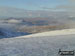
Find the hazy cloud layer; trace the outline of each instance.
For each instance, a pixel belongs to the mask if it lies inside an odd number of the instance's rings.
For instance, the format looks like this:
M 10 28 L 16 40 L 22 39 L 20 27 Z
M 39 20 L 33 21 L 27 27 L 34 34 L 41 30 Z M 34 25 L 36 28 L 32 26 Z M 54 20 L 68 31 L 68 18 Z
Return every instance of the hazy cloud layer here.
M 0 7 L 0 16 L 15 17 L 47 17 L 51 15 L 53 13 L 50 11 L 58 11 L 56 10 L 60 11 L 58 9 L 50 8 L 42 7 L 43 9 L 47 9 L 45 10 L 33 10 L 35 11 L 31 10 L 27 10 L 15 8 L 7 7 Z
M 35 12 L 34 10 L 34 12 L 30 10 L 26 10 L 17 8 L 7 7 L 0 7 L 0 16 L 4 16 L 13 17 L 29 17 L 36 16 L 36 15 L 40 16 L 40 12 Z
M 71 2 L 75 2 L 75 0 L 68 0 Z
M 57 7 L 52 9 L 59 10 L 63 10 L 69 13 L 68 14 L 68 15 L 75 16 L 75 0 L 65 0 L 69 3 L 62 5 L 55 6 Z
M 38 16 L 39 17 L 43 15 L 44 16 L 49 15 L 49 12 L 46 12 L 42 10 L 53 11 L 65 11 L 70 12 L 67 14 L 75 15 L 74 11 L 75 13 L 75 7 L 74 3 L 75 5 L 75 0 L 67 0 L 68 4 L 63 5 L 59 5 L 54 8 L 44 7 L 40 7 L 43 9 L 40 11 L 33 11 L 21 9 L 14 8 L 8 7 L 0 7 L 0 16 L 4 16 L 17 17 L 31 17 Z M 62 1 L 63 0 L 61 0 L 61 1 Z M 65 1 L 66 0 L 64 0 L 64 1 Z

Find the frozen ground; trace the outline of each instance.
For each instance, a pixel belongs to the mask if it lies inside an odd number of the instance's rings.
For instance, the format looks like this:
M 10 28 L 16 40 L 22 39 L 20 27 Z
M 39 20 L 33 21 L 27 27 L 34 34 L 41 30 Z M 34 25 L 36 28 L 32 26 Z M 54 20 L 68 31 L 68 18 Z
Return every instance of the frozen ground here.
M 43 36 L 40 34 L 45 34 L 43 33 L 39 33 L 41 36 L 32 36 L 30 37 L 29 35 L 29 39 L 27 35 L 27 39 L 25 35 L 25 39 L 23 35 L 23 37 L 14 38 L 0 39 L 0 56 L 58 56 L 59 47 L 60 48 L 63 50 L 75 50 L 75 34 L 73 33 L 74 34 L 69 34 L 73 31 L 71 30 L 72 31 L 68 34 L 66 34 L 67 32 L 64 34 L 64 33 L 62 34 L 56 33 L 60 35 L 53 35 L 55 36 L 51 35 L 53 36 L 49 35 L 50 33 L 50 31 L 48 35 L 43 35 Z M 60 32 L 62 32 L 61 30 Z M 55 31 L 54 32 L 55 34 Z

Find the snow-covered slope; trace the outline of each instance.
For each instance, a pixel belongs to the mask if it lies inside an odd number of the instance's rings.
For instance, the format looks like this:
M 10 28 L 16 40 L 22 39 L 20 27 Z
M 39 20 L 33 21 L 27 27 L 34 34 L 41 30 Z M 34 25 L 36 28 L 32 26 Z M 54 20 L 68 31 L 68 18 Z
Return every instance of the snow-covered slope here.
M 63 50 L 75 50 L 75 30 L 73 29 L 68 29 L 70 30 L 66 29 L 68 30 L 54 31 L 48 32 L 35 34 L 27 36 L 18 37 L 14 38 L 0 39 L 0 56 L 58 56 L 59 47 L 60 48 Z
M 64 35 L 75 34 L 75 29 L 65 29 L 61 30 L 58 30 L 45 32 L 34 34 L 24 36 L 16 37 L 17 38 L 24 38 L 22 37 L 27 38 L 30 37 L 28 38 L 35 37 L 39 37 L 44 36 L 42 37 L 47 36 L 51 36 Z

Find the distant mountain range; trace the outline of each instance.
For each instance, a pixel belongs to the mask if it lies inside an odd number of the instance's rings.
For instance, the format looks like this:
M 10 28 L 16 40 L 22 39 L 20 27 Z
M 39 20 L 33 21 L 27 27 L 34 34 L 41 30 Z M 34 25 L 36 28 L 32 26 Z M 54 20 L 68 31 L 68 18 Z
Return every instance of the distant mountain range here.
M 8 38 L 13 37 L 26 35 L 30 34 L 31 33 L 23 32 L 15 32 L 8 29 L 4 29 L 6 28 L 2 29 L 4 28 L 0 28 L 0 39 L 3 38 Z
M 59 12 L 54 11 L 56 12 L 52 11 L 38 10 L 37 11 L 27 10 L 15 8 L 7 7 L 0 7 L 0 36 L 3 37 L 1 36 L 6 37 L 13 37 L 18 36 L 25 35 L 33 33 L 45 32 L 46 31 L 56 30 L 70 28 L 75 28 L 74 24 L 75 26 L 75 17 L 70 15 L 69 16 L 67 12 L 61 12 L 57 11 Z

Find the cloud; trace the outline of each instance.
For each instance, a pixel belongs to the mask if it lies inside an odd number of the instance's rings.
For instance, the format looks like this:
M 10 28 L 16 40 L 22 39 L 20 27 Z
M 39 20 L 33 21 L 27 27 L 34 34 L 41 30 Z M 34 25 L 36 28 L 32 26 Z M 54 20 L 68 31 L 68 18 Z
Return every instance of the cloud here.
M 48 16 L 49 12 L 47 9 L 47 11 L 45 10 L 34 10 L 36 11 L 31 10 L 27 10 L 15 8 L 9 7 L 0 7 L 0 16 L 1 16 L 5 17 L 3 16 L 10 17 L 43 17 Z M 45 8 L 48 9 L 50 8 Z M 43 9 L 45 9 L 44 7 Z
M 45 9 L 52 10 L 53 8 L 44 7 L 40 7 L 40 8 Z
M 65 11 L 63 9 L 59 8 L 52 8 L 46 7 L 42 7 L 40 8 L 44 10 L 55 11 Z
M 75 0 L 69 0 L 67 1 L 74 2 L 75 2 Z
M 68 4 L 62 5 L 60 5 L 55 8 L 59 9 L 65 9 L 68 13 L 68 15 L 75 16 L 75 0 L 67 0 Z
M 32 17 L 33 12 L 30 10 L 26 10 L 17 8 L 7 7 L 0 7 L 0 16 L 4 16 L 11 17 L 27 17 L 31 15 Z

